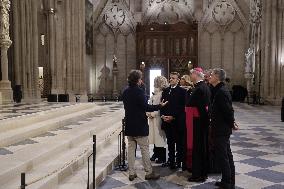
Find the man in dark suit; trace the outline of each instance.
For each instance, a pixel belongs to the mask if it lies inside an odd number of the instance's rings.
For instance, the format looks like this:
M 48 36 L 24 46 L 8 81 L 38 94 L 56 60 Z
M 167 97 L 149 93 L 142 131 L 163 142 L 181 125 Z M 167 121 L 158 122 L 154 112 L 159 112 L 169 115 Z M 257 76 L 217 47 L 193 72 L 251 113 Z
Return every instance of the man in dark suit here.
M 232 133 L 232 129 L 239 129 L 235 123 L 234 115 L 234 111 L 232 105 L 232 99 L 229 91 L 224 83 L 226 76 L 226 72 L 222 69 L 215 68 L 217 69 L 213 69 L 212 75 L 209 79 L 209 83 L 213 86 L 213 96 L 210 108 L 210 112 L 211 124 L 210 122 L 211 129 L 212 139 L 216 157 L 217 162 L 221 170 L 222 176 L 221 182 L 216 182 L 215 185 L 223 189 L 229 189 L 234 188 L 235 184 L 235 168 L 234 164 L 233 157 L 230 146 L 230 136 Z
M 128 88 L 124 90 L 122 97 L 124 105 L 125 113 L 125 134 L 128 139 L 128 152 L 129 174 L 129 179 L 130 181 L 134 180 L 137 176 L 134 168 L 135 160 L 135 155 L 136 143 L 140 146 L 144 168 L 146 172 L 145 178 L 146 180 L 155 179 L 159 179 L 160 175 L 156 173 L 152 170 L 149 151 L 149 143 L 148 139 L 149 131 L 148 121 L 147 119 L 146 112 L 157 111 L 166 104 L 162 101 L 160 105 L 148 105 L 146 98 L 145 93 L 139 86 L 142 81 L 142 72 L 138 70 L 133 70 L 129 73 L 128 80 L 129 85 Z
M 168 161 L 164 166 L 168 166 L 172 169 L 175 169 L 177 167 L 185 166 L 185 108 L 185 98 L 186 90 L 182 88 L 178 85 L 179 83 L 179 73 L 175 72 L 171 72 L 169 80 L 170 86 L 163 91 L 162 95 L 162 99 L 163 99 L 169 103 L 160 110 L 162 121 L 162 129 L 165 131 L 167 140 L 169 154 Z M 175 151 L 177 151 L 177 155 L 175 160 Z

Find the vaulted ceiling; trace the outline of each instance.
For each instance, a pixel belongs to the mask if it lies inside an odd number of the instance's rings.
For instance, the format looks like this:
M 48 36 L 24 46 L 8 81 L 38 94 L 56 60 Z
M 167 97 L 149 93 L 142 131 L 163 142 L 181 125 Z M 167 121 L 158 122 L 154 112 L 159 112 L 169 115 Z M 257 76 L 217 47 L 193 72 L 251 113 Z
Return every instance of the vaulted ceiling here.
M 144 16 L 142 22 L 145 23 L 153 22 L 164 23 L 174 23 L 180 21 L 188 23 L 189 22 L 193 20 L 194 20 L 193 14 L 194 8 L 193 0 L 149 0 L 145 10 L 144 12 Z
M 163 24 L 168 23 L 172 23 L 183 22 L 188 23 L 194 21 L 207 21 L 211 19 L 222 25 L 228 23 L 237 16 L 244 26 L 246 25 L 249 15 L 249 6 L 250 0 L 134 0 L 88 0 L 93 2 L 94 8 L 94 22 L 107 20 L 112 28 L 112 24 L 116 24 L 123 23 L 126 18 L 132 25 L 138 22 L 145 24 L 153 23 L 154 22 Z

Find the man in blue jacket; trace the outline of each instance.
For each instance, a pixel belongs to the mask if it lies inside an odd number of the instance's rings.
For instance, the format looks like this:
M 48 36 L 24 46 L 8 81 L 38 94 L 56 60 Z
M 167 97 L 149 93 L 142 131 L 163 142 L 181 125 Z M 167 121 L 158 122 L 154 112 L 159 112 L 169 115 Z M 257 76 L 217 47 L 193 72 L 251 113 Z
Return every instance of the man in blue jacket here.
M 132 181 L 137 177 L 134 167 L 135 161 L 135 154 L 136 144 L 138 144 L 141 150 L 143 164 L 146 173 L 145 178 L 147 180 L 151 180 L 159 179 L 160 175 L 156 173 L 152 170 L 149 151 L 149 140 L 148 142 L 149 129 L 146 112 L 156 111 L 158 110 L 167 103 L 162 101 L 160 105 L 148 105 L 144 91 L 139 87 L 142 81 L 142 72 L 138 70 L 133 70 L 129 73 L 128 80 L 128 88 L 125 89 L 122 96 L 125 112 L 125 134 L 128 139 L 128 153 L 129 175 L 129 180 Z

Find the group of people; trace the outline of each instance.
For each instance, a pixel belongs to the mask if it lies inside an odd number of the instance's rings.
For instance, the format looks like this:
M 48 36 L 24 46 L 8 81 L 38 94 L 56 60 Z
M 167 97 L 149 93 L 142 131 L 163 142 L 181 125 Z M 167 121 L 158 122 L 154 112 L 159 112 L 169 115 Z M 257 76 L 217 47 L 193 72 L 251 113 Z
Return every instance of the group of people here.
M 193 174 L 188 179 L 189 182 L 203 182 L 207 179 L 207 175 L 212 167 L 212 162 L 216 162 L 213 167 L 218 167 L 222 175 L 222 180 L 214 184 L 220 188 L 234 188 L 235 182 L 235 168 L 229 140 L 233 129 L 239 129 L 235 123 L 231 97 L 229 90 L 225 87 L 226 72 L 222 69 L 217 68 L 210 71 L 205 72 L 200 68 L 195 68 L 191 70 L 189 75 L 184 75 L 181 79 L 179 73 L 175 72 L 170 73 L 169 82 L 164 76 L 159 76 L 154 79 L 154 92 L 148 102 L 144 90 L 140 87 L 142 84 L 142 73 L 138 70 L 133 70 L 129 73 L 128 80 L 129 87 L 125 89 L 122 96 L 125 110 L 125 134 L 128 139 L 128 150 L 129 180 L 132 181 L 137 177 L 134 166 L 136 145 L 140 146 L 144 168 L 146 172 L 145 179 L 158 179 L 160 175 L 154 172 L 151 165 L 151 161 L 155 161 L 163 166 L 172 169 L 182 168 L 182 170 L 191 172 Z M 150 159 L 149 144 L 154 144 L 154 153 Z M 166 146 L 168 150 L 168 159 L 166 155 Z

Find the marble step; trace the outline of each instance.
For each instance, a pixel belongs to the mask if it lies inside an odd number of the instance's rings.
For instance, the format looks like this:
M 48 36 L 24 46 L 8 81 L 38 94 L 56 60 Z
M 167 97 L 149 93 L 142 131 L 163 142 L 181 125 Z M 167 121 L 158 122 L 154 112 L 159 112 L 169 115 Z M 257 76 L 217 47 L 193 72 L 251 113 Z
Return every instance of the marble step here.
M 61 116 L 80 111 L 85 109 L 92 108 L 93 108 L 94 104 L 90 103 L 80 103 L 76 104 L 71 104 L 68 106 L 64 106 L 50 110 L 36 112 L 31 114 L 14 117 L 3 120 L 0 121 L 0 132 L 3 132 L 11 130 L 18 128 L 22 128 L 29 125 L 47 120 L 53 118 L 57 116 Z
M 71 122 L 77 121 L 87 116 L 99 114 L 107 110 L 108 106 L 98 106 L 95 104 L 91 104 L 91 107 L 86 108 L 84 105 L 85 108 L 81 110 L 76 109 L 76 111 L 74 112 L 68 113 L 68 111 L 65 113 L 60 113 L 63 115 L 60 115 L 58 111 L 57 114 L 59 115 L 53 115 L 53 117 L 49 119 L 40 122 L 36 122 L 32 124 L 22 127 L 17 128 L 3 132 L 0 133 L 0 147 L 3 147 L 11 145 L 24 140 L 44 133 L 50 130 L 59 128 L 69 124 Z M 64 108 L 60 111 L 65 112 Z
M 50 178 L 45 179 L 38 182 L 29 186 L 30 189 L 51 189 L 49 188 L 55 189 L 59 187 L 64 180 L 68 180 L 73 177 L 74 174 L 78 173 L 82 173 L 79 178 L 83 181 L 82 184 L 83 188 L 86 188 L 87 184 L 82 180 L 86 179 L 87 181 L 87 160 L 90 153 L 88 153 L 76 161 L 72 162 L 72 165 L 68 166 L 61 171 L 55 174 Z M 121 125 L 122 124 L 118 124 L 115 130 L 111 131 L 112 135 L 105 141 L 105 138 L 99 138 L 98 141 L 97 147 L 96 166 L 97 164 L 96 171 L 97 175 L 96 176 L 96 180 L 102 181 L 103 177 L 107 175 L 106 165 L 112 164 L 118 155 L 118 150 L 117 137 L 120 131 Z M 90 162 L 90 184 L 92 184 L 91 180 L 92 176 L 92 156 Z M 39 173 L 37 172 L 32 174 L 39 176 Z M 92 148 L 92 146 L 90 145 L 87 147 Z M 108 170 L 113 170 L 109 168 Z
M 104 150 L 96 156 L 95 182 L 97 187 L 104 179 L 105 179 L 107 175 L 109 175 L 118 164 L 118 153 L 113 153 L 117 151 L 118 147 L 118 142 L 117 140 L 113 140 Z M 85 163 L 81 168 L 76 171 L 73 172 L 71 176 L 68 177 L 62 181 L 55 187 L 53 188 L 58 189 L 86 189 L 87 187 L 88 169 L 88 165 L 86 161 Z M 91 159 L 89 166 L 90 167 L 89 172 L 89 187 L 92 188 L 93 184 L 93 162 Z
M 4 170 L 0 169 L 0 186 L 5 186 L 6 189 L 18 187 L 21 172 L 27 172 L 27 182 L 39 177 L 41 175 L 49 173 L 73 159 L 79 155 L 77 154 L 82 154 L 82 150 L 91 147 L 92 141 L 92 136 L 95 132 L 97 134 L 98 142 L 97 149 L 98 153 L 109 143 L 108 139 L 111 138 L 117 140 L 117 134 L 121 129 L 121 120 L 123 116 L 123 110 L 117 110 L 119 111 L 110 112 L 104 116 L 96 118 L 89 122 L 73 128 L 71 130 L 63 131 L 49 140 L 44 140 L 40 143 L 31 145 L 26 149 L 22 149 L 11 155 L 0 158 L 1 166 Z M 56 177 L 58 182 L 68 176 L 70 171 L 77 167 L 78 168 L 81 163 L 86 161 L 87 153 L 85 153 L 82 157 L 68 165 L 62 170 L 33 185 L 39 184 L 44 186 L 48 186 L 54 182 L 53 177 Z M 8 184 L 6 180 L 10 180 Z

